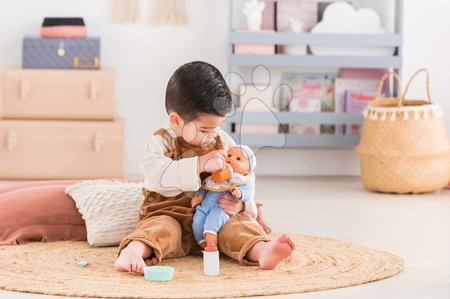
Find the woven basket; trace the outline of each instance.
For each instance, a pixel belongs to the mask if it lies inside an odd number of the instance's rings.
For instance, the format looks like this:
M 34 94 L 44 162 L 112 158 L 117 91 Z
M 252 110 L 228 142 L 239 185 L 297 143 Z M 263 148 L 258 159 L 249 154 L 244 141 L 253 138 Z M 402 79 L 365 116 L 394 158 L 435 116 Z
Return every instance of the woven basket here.
M 361 141 L 356 148 L 360 161 L 362 180 L 366 188 L 372 191 L 399 193 L 422 193 L 434 191 L 443 188 L 450 182 L 450 147 L 443 118 L 443 113 L 439 106 L 432 104 L 429 89 L 429 75 L 427 70 L 421 68 L 410 79 L 403 93 L 401 91 L 401 83 L 398 75 L 392 72 L 383 76 L 379 82 L 376 98 L 371 101 L 363 113 L 364 119 Z M 405 100 L 405 96 L 412 81 L 421 71 L 426 73 L 426 82 L 427 100 Z M 379 98 L 384 81 L 392 74 L 399 85 L 400 98 Z

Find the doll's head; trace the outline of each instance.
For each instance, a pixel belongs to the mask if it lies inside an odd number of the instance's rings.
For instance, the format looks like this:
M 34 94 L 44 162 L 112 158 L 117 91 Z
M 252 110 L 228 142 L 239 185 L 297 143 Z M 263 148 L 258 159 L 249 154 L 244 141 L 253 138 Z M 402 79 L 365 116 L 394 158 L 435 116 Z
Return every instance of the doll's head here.
M 256 159 L 254 154 L 252 150 L 248 146 L 244 145 L 238 145 L 231 148 L 227 151 L 226 163 L 230 165 L 234 172 L 241 173 L 239 174 L 246 175 L 250 173 L 253 172 L 254 168 L 256 165 Z
M 215 182 L 220 183 L 229 180 L 234 172 L 238 173 L 242 175 L 246 175 L 252 172 L 256 164 L 256 159 L 252 150 L 248 146 L 244 145 L 238 145 L 231 148 L 227 151 L 227 156 L 225 159 L 226 164 L 223 170 L 217 172 L 212 174 L 212 177 Z

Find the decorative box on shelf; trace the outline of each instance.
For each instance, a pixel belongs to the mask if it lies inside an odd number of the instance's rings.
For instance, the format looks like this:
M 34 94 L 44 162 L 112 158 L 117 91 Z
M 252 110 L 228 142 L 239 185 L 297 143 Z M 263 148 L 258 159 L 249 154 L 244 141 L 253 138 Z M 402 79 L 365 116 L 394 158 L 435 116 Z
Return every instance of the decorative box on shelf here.
M 238 43 L 234 44 L 234 52 L 235 54 L 256 55 L 271 55 L 275 54 L 275 45 L 273 44 L 253 44 Z M 274 32 L 273 30 L 250 31 L 248 30 L 238 29 L 236 32 L 252 32 L 263 33 L 263 34 L 267 33 Z

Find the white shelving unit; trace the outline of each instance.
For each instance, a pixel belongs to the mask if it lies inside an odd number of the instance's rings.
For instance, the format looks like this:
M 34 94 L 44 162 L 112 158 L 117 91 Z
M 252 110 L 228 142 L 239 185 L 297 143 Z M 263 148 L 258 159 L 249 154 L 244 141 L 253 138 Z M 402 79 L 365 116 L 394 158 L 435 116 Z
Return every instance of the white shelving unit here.
M 237 13 L 234 4 L 235 0 L 230 0 L 230 9 L 229 40 L 228 54 L 229 71 L 234 73 L 236 68 L 253 68 L 259 65 L 275 68 L 296 68 L 300 70 L 304 68 L 368 68 L 381 69 L 386 68 L 393 69 L 399 72 L 402 66 L 402 46 L 403 42 L 402 29 L 402 22 L 403 0 L 395 0 L 394 27 L 394 34 L 324 34 L 277 32 L 235 32 L 233 26 L 233 13 Z M 396 48 L 395 55 L 391 56 L 328 56 L 275 54 L 271 55 L 249 55 L 235 54 L 232 47 L 236 44 L 307 45 L 352 46 L 392 46 Z M 242 111 L 236 111 L 226 122 L 226 129 L 236 142 L 240 144 L 243 139 L 248 146 L 266 146 L 269 140 L 278 143 L 282 142 L 287 147 L 351 148 L 358 144 L 360 135 L 312 135 L 314 136 L 291 134 L 237 134 L 232 131 L 234 126 L 238 126 L 243 118 Z M 281 124 L 298 122 L 314 124 L 347 125 L 362 123 L 364 117 L 359 113 L 308 112 L 261 112 L 245 111 L 245 123 L 273 123 L 274 115 Z M 380 0 L 370 0 L 363 3 L 377 2 Z

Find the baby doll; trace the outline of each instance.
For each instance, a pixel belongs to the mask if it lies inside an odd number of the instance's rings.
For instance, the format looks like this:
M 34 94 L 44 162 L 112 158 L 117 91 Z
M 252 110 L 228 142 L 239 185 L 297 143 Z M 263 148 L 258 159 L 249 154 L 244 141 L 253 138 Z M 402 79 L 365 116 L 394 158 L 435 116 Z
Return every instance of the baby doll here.
M 213 174 L 205 179 L 200 190 L 196 194 L 191 201 L 192 207 L 196 206 L 196 211 L 193 218 L 193 230 L 194 236 L 198 244 L 203 248 L 208 247 L 208 250 L 213 251 L 217 250 L 217 235 L 222 226 L 231 218 L 218 205 L 218 199 L 225 193 L 231 193 L 235 200 L 245 202 L 251 199 L 251 190 L 246 175 L 252 172 L 256 164 L 256 160 L 253 152 L 248 146 L 242 145 L 238 145 L 228 149 L 227 154 L 225 168 L 221 171 Z

